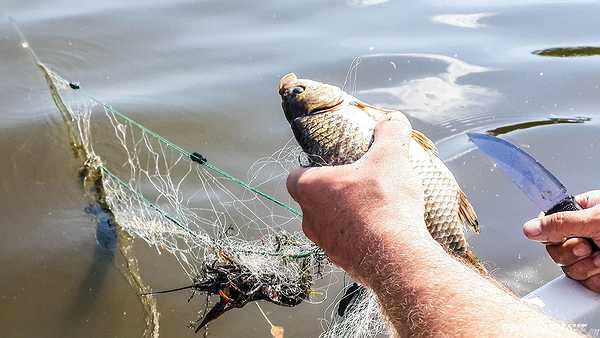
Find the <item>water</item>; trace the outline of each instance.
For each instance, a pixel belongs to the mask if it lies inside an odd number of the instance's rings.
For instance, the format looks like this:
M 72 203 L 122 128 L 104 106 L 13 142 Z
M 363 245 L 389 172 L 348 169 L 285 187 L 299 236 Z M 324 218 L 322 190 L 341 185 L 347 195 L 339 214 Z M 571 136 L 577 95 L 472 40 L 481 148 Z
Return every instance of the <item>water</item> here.
M 502 136 L 527 148 L 574 192 L 597 188 L 599 139 L 600 57 L 557 58 L 534 55 L 533 51 L 556 47 L 598 46 L 597 19 L 600 12 L 599 1 L 502 1 L 427 1 L 417 2 L 357 0 L 286 2 L 146 1 L 142 2 L 96 1 L 3 1 L 1 14 L 15 16 L 43 61 L 60 73 L 81 83 L 87 90 L 188 149 L 197 150 L 233 173 L 243 177 L 254 160 L 277 149 L 291 138 L 275 89 L 280 76 L 291 71 L 305 77 L 342 85 L 355 56 L 363 56 L 346 88 L 368 102 L 400 108 L 409 114 L 414 125 L 439 143 L 441 153 L 478 210 L 482 235 L 469 239 L 477 252 L 493 269 L 495 276 L 521 296 L 561 273 L 541 248 L 522 238 L 521 224 L 538 213 L 527 199 L 499 172 L 467 143 L 464 131 L 483 131 L 520 123 L 555 118 L 591 117 L 584 123 L 543 125 L 514 131 Z M 0 86 L 0 174 L 0 212 L 3 230 L 0 239 L 0 325 L 4 337 L 140 336 L 144 328 L 143 312 L 136 295 L 120 272 L 118 253 L 102 247 L 96 241 L 96 224 L 85 209 L 86 203 L 77 176 L 78 163 L 71 153 L 60 116 L 51 102 L 44 83 L 8 22 L 0 20 L 1 81 Z M 288 337 L 316 336 L 321 330 L 319 319 L 328 316 L 323 305 L 304 304 L 294 309 L 264 305 L 272 322 L 284 326 Z M 254 305 L 227 314 L 209 326 L 210 336 L 229 337 L 267 336 L 269 328 Z M 186 304 L 187 293 L 159 297 L 161 336 L 195 336 L 185 323 L 194 319 L 200 303 Z M 139 244 L 135 252 L 144 262 L 144 277 L 157 290 L 186 284 L 174 260 Z

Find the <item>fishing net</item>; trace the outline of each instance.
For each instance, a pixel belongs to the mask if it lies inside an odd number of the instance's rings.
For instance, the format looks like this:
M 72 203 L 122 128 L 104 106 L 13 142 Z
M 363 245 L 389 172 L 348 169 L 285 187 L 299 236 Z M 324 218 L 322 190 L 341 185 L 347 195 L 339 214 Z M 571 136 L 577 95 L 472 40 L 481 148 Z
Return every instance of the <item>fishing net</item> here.
M 199 153 L 185 150 L 104 103 L 84 93 L 79 86 L 64 79 L 40 63 L 49 83 L 52 95 L 70 130 L 72 147 L 84 160 L 84 176 L 97 175 L 96 190 L 103 206 L 111 212 L 120 228 L 136 238 L 140 238 L 159 252 L 167 252 L 177 259 L 183 272 L 194 285 L 193 290 L 214 295 L 227 303 L 266 300 L 280 305 L 293 306 L 303 301 L 322 302 L 325 294 L 316 287 L 315 279 L 322 280 L 335 269 L 325 261 L 325 255 L 298 231 L 301 215 L 297 209 L 258 189 L 274 181 L 284 182 L 289 167 L 297 165 L 300 154 L 297 147 L 288 145 L 271 155 L 256 161 L 249 170 L 247 179 L 241 180 L 218 167 Z
M 285 306 L 294 306 L 302 302 L 322 303 L 328 296 L 327 289 L 338 282 L 336 269 L 319 249 L 298 231 L 301 218 L 299 211 L 290 206 L 290 200 L 281 201 L 261 189 L 275 183 L 283 185 L 289 169 L 304 161 L 299 147 L 288 144 L 278 151 L 257 161 L 251 166 L 245 179 L 234 177 L 198 152 L 189 152 L 127 116 L 83 91 L 78 84 L 67 81 L 41 63 L 34 52 L 29 50 L 46 79 L 53 99 L 65 122 L 74 152 L 84 162 L 81 173 L 93 196 L 114 222 L 121 233 L 120 239 L 130 236 L 141 239 L 160 253 L 166 252 L 174 256 L 190 283 L 192 291 L 205 293 L 214 300 L 206 304 L 207 309 L 195 325 L 196 331 L 228 309 L 242 306 L 251 301 L 262 300 Z M 389 333 L 377 299 L 371 291 L 363 290 L 355 296 L 343 316 L 337 316 L 335 308 L 331 311 L 330 320 L 323 319 L 323 337 L 368 337 Z M 146 336 L 158 337 L 158 313 L 151 320 L 147 320 Z M 140 293 L 151 291 L 137 273 L 128 278 Z M 121 247 L 129 264 L 137 268 L 137 262 L 130 249 Z M 144 302 L 147 313 L 156 313 L 156 303 Z M 358 65 L 355 61 L 349 74 L 354 77 Z M 343 291 L 334 300 L 342 300 Z M 271 324 L 273 333 L 279 328 Z M 24 41 L 23 48 L 30 47 Z

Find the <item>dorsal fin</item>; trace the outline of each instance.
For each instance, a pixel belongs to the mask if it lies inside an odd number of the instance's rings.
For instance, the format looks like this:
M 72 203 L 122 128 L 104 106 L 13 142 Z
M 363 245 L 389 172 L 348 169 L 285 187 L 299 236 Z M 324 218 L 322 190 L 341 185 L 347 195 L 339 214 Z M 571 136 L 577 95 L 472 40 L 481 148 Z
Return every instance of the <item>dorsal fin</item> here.
M 362 110 L 373 118 L 374 120 L 379 121 L 387 112 L 386 110 L 373 106 L 355 98 L 351 98 L 350 104 L 354 105 Z
M 437 155 L 437 149 L 434 143 L 426 136 L 422 133 L 414 129 L 412 131 L 412 138 L 418 143 L 426 150 L 430 151 Z
M 392 112 L 392 110 L 376 107 L 357 99 L 356 99 L 351 102 L 355 105 L 377 120 L 386 114 Z M 422 133 L 418 131 L 413 129 L 411 137 L 426 150 L 431 152 L 437 155 L 437 149 L 434 143 L 426 136 Z
M 480 230 L 479 224 L 477 220 L 477 216 L 474 209 L 468 199 L 466 195 L 463 191 L 459 189 L 459 194 L 458 198 L 459 204 L 458 214 L 460 219 L 462 223 L 468 227 L 476 233 L 479 234 Z

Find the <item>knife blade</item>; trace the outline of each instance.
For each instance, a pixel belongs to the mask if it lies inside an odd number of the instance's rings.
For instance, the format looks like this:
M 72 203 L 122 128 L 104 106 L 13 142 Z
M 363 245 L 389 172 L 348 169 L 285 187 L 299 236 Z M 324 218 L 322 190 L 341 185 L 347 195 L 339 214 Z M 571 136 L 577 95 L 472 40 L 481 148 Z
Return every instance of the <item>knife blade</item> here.
M 547 215 L 562 211 L 573 211 L 582 209 L 580 205 L 576 202 L 573 196 L 568 194 L 566 187 L 548 170 L 544 166 L 523 150 L 507 141 L 491 135 L 479 133 L 466 133 L 469 138 L 479 149 L 483 153 L 496 162 L 497 165 L 534 204 Z

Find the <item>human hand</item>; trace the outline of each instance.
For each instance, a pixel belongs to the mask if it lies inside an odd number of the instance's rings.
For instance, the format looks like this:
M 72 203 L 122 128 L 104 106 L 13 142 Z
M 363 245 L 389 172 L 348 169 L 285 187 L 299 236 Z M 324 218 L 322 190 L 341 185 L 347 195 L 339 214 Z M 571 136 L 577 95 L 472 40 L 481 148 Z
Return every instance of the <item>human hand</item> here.
M 595 190 L 576 196 L 576 200 L 584 210 L 579 211 L 563 212 L 541 217 L 528 221 L 523 228 L 525 235 L 529 238 L 534 240 L 548 242 L 546 247 L 549 254 L 555 262 L 561 266 L 566 275 L 573 279 L 580 281 L 584 286 L 593 291 L 600 292 L 600 251 L 594 251 L 591 240 L 598 246 L 600 242 L 600 190 Z
M 405 116 L 400 113 L 391 113 L 375 126 L 374 141 L 368 152 L 359 160 L 351 164 L 332 167 L 299 168 L 288 175 L 287 187 L 290 194 L 301 206 L 303 214 L 302 226 L 306 236 L 322 248 L 332 261 L 359 279 L 367 279 L 375 263 L 370 258 L 387 245 L 406 243 L 408 252 L 411 244 L 425 237 L 434 242 L 424 224 L 424 204 L 422 184 L 414 172 L 409 159 L 409 147 L 412 128 Z

